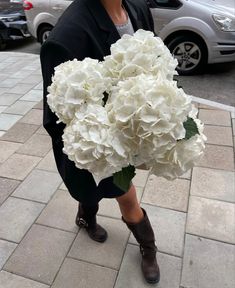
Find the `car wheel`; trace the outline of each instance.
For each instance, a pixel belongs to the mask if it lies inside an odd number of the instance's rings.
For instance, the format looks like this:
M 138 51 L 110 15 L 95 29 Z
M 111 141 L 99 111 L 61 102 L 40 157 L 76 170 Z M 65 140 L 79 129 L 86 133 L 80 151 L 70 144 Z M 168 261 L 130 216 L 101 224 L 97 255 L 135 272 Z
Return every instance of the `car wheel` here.
M 171 52 L 178 61 L 178 63 L 177 70 L 180 75 L 188 75 L 195 74 L 201 71 L 202 67 L 206 64 L 207 58 L 207 49 L 205 44 L 199 38 L 188 35 L 184 36 L 183 35 L 181 36 L 177 36 L 176 38 L 169 42 L 168 47 Z
M 49 36 L 50 33 L 53 27 L 49 25 L 48 25 L 41 27 L 39 31 L 38 32 L 38 42 L 40 42 L 42 44 L 46 41 Z
M 6 43 L 0 34 L 0 50 L 4 50 L 6 47 Z

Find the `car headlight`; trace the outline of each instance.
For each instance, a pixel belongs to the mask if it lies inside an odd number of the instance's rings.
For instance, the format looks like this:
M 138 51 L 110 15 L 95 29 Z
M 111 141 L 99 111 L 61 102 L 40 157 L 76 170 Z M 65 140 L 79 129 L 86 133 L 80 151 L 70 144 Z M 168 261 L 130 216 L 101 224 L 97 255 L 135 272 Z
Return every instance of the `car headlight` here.
M 0 21 L 7 22 L 11 22 L 15 21 L 20 20 L 20 18 L 17 14 L 16 16 L 12 16 L 6 17 L 8 16 L 2 16 L 0 17 Z
M 216 24 L 222 31 L 229 32 L 235 31 L 235 18 L 230 17 L 230 16 L 219 14 L 213 14 L 212 17 Z

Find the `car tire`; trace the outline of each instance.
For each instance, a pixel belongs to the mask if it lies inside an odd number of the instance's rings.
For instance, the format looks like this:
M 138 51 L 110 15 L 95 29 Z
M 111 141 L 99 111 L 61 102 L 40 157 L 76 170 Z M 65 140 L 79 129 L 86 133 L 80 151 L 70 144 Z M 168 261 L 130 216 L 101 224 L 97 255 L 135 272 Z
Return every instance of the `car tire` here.
M 45 42 L 49 35 L 53 27 L 50 25 L 46 25 L 42 26 L 38 32 L 38 43 L 39 41 L 42 45 Z
M 6 43 L 0 34 L 0 50 L 4 50 L 5 49 L 7 44 Z
M 167 46 L 171 52 L 178 61 L 177 71 L 181 75 L 189 75 L 196 74 L 200 72 L 207 62 L 207 48 L 204 42 L 198 37 L 190 35 L 180 35 L 175 38 L 169 42 Z

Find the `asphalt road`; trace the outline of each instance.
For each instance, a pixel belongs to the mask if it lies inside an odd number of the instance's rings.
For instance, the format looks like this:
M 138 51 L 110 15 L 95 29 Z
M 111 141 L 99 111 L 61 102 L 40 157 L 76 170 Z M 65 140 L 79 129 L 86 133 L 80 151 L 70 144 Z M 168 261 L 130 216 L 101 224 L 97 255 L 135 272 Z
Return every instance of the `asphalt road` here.
M 182 86 L 186 93 L 195 96 L 235 107 L 235 62 L 230 63 L 214 64 L 208 65 L 205 69 L 203 75 L 187 76 L 177 76 L 179 86 Z M 27 40 L 15 42 L 10 44 L 5 51 L 12 51 L 29 53 L 40 54 L 40 44 L 33 39 L 25 39 Z

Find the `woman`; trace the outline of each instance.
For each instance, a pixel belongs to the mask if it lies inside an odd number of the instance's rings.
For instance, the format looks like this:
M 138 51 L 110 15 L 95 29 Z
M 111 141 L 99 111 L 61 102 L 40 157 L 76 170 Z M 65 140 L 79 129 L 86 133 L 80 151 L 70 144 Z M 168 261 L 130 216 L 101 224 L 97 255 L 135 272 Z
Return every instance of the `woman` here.
M 44 114 L 43 123 L 45 128 L 48 132 L 52 139 L 53 149 L 58 170 L 72 197 L 79 201 L 79 207 L 76 219 L 76 224 L 81 227 L 84 227 L 92 239 L 99 242 L 104 242 L 107 238 L 107 233 L 104 228 L 96 223 L 96 216 L 98 209 L 98 202 L 103 198 L 116 198 L 119 205 L 123 220 L 134 235 L 140 245 L 140 249 L 142 256 L 142 269 L 145 279 L 150 283 L 157 283 L 160 278 L 160 273 L 156 258 L 156 250 L 154 234 L 145 211 L 139 207 L 136 195 L 135 187 L 131 185 L 129 191 L 124 192 L 114 185 L 112 177 L 107 178 L 101 181 L 97 188 L 92 176 L 88 171 L 78 169 L 67 157 L 62 151 L 63 145 L 61 136 L 63 135 L 64 124 L 56 124 L 57 118 L 48 106 L 46 98 L 47 92 L 47 88 L 51 83 L 51 78 L 54 72 L 54 67 L 63 62 L 76 58 L 81 61 L 86 57 L 102 60 L 104 56 L 110 54 L 110 46 L 115 42 L 124 34 L 132 34 L 140 28 L 153 31 L 153 21 L 149 10 L 144 0 L 75 0 L 64 13 L 51 33 L 48 39 L 41 48 L 41 61 L 44 84 Z

